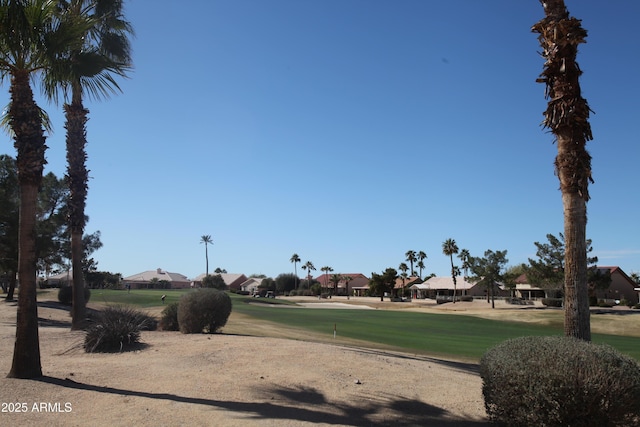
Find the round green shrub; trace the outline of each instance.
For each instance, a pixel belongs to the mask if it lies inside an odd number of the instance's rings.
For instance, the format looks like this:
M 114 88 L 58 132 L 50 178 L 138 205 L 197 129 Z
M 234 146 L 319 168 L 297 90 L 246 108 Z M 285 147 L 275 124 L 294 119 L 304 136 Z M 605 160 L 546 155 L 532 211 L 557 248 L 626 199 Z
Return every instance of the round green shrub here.
M 214 289 L 206 288 L 202 288 L 184 295 L 180 298 L 178 309 L 178 320 L 179 328 L 182 333 L 215 333 L 225 325 L 232 309 L 231 299 L 225 292 Z
M 142 312 L 128 307 L 118 306 L 106 307 L 97 317 L 96 321 L 87 328 L 84 343 L 84 348 L 86 352 L 115 352 L 127 350 L 137 347 L 140 343 L 140 333 L 144 330 L 155 330 L 157 323 L 154 318 Z
M 160 326 L 162 330 L 169 331 L 179 331 L 178 315 L 178 311 L 179 303 L 175 302 L 167 305 L 163 310 L 161 314 Z
M 67 305 L 71 305 L 73 296 L 72 293 L 72 286 L 64 286 L 59 289 L 58 294 L 58 299 L 60 303 Z M 85 302 L 88 302 L 90 298 L 91 292 L 89 288 L 85 287 L 84 292 Z
M 483 393 L 486 411 L 491 421 L 499 424 L 517 427 L 522 426 L 640 426 L 640 363 L 606 345 L 598 345 L 567 337 L 523 337 L 507 341 L 487 351 L 480 361 L 480 372 L 483 382 Z

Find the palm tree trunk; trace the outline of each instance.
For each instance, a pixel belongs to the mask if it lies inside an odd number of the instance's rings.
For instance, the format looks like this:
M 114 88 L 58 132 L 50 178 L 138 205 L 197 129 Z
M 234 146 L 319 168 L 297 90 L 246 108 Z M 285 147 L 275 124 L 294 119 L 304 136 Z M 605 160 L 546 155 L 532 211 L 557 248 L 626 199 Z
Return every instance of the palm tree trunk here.
M 84 279 L 82 262 L 84 255 L 84 251 L 82 238 L 85 225 L 85 211 L 88 183 L 88 172 L 86 168 L 86 126 L 88 110 L 83 107 L 81 99 L 81 91 L 78 87 L 74 87 L 72 104 L 64 106 L 66 118 L 67 141 L 67 179 L 70 192 L 69 203 L 69 224 L 71 236 L 71 252 L 73 280 L 72 285 L 72 330 L 84 329 L 86 319 L 86 302 L 84 296 Z
M 586 204 L 589 199 L 588 184 L 592 181 L 591 172 L 591 157 L 586 149 L 586 142 L 592 139 L 591 129 L 588 121 L 590 110 L 586 100 L 581 95 L 579 78 L 582 73 L 576 61 L 578 45 L 585 42 L 587 32 L 581 26 L 580 20 L 570 17 L 563 0 L 541 0 L 546 17 L 531 29 L 540 34 L 539 39 L 546 61 L 543 72 L 538 81 L 547 84 L 547 96 L 549 100 L 543 124 L 553 132 L 556 137 L 558 149 L 555 165 L 562 195 L 564 215 L 565 259 L 564 283 L 565 297 L 565 335 L 589 341 L 591 340 L 587 277 L 586 235 L 587 213 Z
M 451 267 L 451 271 L 453 282 L 454 287 L 453 294 L 452 302 L 455 304 L 456 300 L 457 283 L 456 278 L 454 266 L 453 261 L 452 254 L 450 254 Z
M 36 212 L 38 189 L 42 179 L 42 174 L 45 162 L 45 138 L 39 111 L 33 97 L 33 93 L 29 85 L 29 74 L 24 72 L 12 75 L 11 90 L 10 125 L 14 133 L 14 142 L 17 152 L 18 177 L 20 188 L 18 273 L 19 277 L 19 288 L 15 344 L 12 365 L 8 378 L 33 378 L 42 376 L 40 358 L 36 288 Z
M 20 228 L 19 237 L 20 244 L 19 265 L 19 285 L 16 334 L 12 366 L 8 378 L 33 378 L 42 376 L 40 357 L 36 290 L 36 258 L 35 243 L 36 203 L 38 191 L 38 186 L 31 184 L 21 186 Z
M 82 232 L 72 231 L 71 236 L 72 273 L 72 310 L 71 308 L 72 321 L 71 330 L 82 330 L 86 325 L 86 304 L 84 292 L 84 278 L 82 260 L 84 255 L 84 251 L 82 239 Z
M 563 192 L 565 251 L 564 289 L 565 293 L 565 312 L 564 329 L 565 335 L 588 341 L 591 341 L 590 322 L 590 314 L 588 296 L 587 269 L 586 236 L 587 212 L 585 199 L 575 192 Z

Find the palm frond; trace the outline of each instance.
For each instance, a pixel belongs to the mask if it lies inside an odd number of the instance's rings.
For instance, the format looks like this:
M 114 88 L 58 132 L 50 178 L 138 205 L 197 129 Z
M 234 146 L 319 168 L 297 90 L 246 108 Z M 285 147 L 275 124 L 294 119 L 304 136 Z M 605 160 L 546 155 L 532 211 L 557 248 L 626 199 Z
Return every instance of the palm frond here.
M 7 135 L 13 138 L 15 135 L 10 125 L 10 117 L 9 110 L 10 112 L 11 102 L 4 107 L 0 116 L 0 127 L 4 130 Z M 53 134 L 53 127 L 52 123 L 48 114 L 45 110 L 38 106 L 37 106 L 42 124 L 44 128 L 49 134 Z

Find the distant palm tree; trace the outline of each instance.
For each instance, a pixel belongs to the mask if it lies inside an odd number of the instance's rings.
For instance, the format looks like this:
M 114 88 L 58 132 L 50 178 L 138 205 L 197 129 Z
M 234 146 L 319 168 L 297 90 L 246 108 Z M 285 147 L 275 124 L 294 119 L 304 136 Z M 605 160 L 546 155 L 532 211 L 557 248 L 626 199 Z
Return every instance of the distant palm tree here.
M 297 253 L 295 253 L 291 256 L 290 260 L 294 265 L 294 275 L 295 273 L 294 289 L 297 289 L 297 283 L 298 279 L 297 272 L 297 263 L 302 261 Z
M 209 276 L 209 270 L 208 249 L 208 244 L 212 244 L 213 246 L 213 241 L 211 235 L 202 235 L 201 238 L 200 243 L 204 243 L 205 245 L 206 268 L 206 272 L 205 276 Z
M 307 272 L 307 286 L 310 290 L 312 277 L 311 271 L 317 270 L 311 261 L 307 261 L 301 268 Z
M 462 249 L 458 255 L 458 258 L 462 261 L 462 265 L 461 267 L 464 271 L 465 272 L 465 276 L 468 276 L 468 271 L 471 266 L 470 263 L 471 256 L 469 250 L 467 249 Z
M 410 264 L 411 277 L 412 276 L 414 276 L 414 270 L 413 265 L 414 267 L 414 262 L 417 261 L 417 255 L 415 251 L 411 250 L 410 250 L 405 253 L 406 259 Z
M 333 287 L 335 295 L 338 295 L 338 287 L 339 283 L 342 279 L 342 276 L 339 274 L 332 274 L 330 280 L 330 281 L 333 285 Z
M 352 277 L 347 275 L 348 276 L 343 276 L 343 280 L 345 281 L 345 285 L 347 297 L 347 299 L 350 299 L 349 284 L 353 279 Z
M 425 265 L 423 261 L 419 260 L 416 265 L 418 267 L 419 271 L 419 276 L 422 281 L 422 274 L 423 270 L 425 267 Z
M 401 272 L 400 277 L 401 275 L 402 281 L 402 296 L 404 296 L 404 290 L 405 282 L 407 278 L 407 272 L 409 269 L 409 267 L 403 262 L 402 264 L 401 262 L 398 268 Z
M 457 283 L 456 276 L 458 272 L 458 268 L 453 264 L 453 255 L 458 253 L 459 249 L 454 239 L 448 238 L 442 245 L 443 254 L 450 257 L 451 265 L 451 273 L 453 281 L 454 286 L 453 299 L 454 304 L 456 300 L 456 291 Z
M 327 289 L 328 291 L 328 286 L 329 278 L 328 273 L 334 270 L 332 268 L 328 266 L 324 266 L 319 269 L 325 273 L 325 286 Z
M 418 259 L 417 267 L 419 268 L 419 276 L 421 280 L 422 278 L 422 272 L 425 267 L 424 260 L 427 259 L 427 254 L 423 251 L 419 251 L 417 255 Z
M 554 134 L 557 147 L 557 155 L 555 161 L 555 175 L 559 178 L 564 212 L 565 260 L 564 284 L 565 294 L 565 310 L 564 329 L 565 335 L 587 341 L 591 340 L 588 279 L 587 245 L 586 241 L 587 203 L 590 199 L 588 187 L 592 179 L 591 157 L 586 148 L 587 141 L 594 139 L 588 119 L 591 111 L 587 102 L 582 96 L 579 78 L 582 72 L 576 61 L 578 46 L 586 41 L 587 31 L 581 27 L 581 20 L 570 16 L 563 0 L 546 0 L 542 2 L 546 17 L 534 25 L 531 30 L 539 34 L 538 39 L 542 48 L 541 55 L 545 58 L 544 69 L 537 81 L 546 85 L 545 97 L 549 100 L 542 125 Z

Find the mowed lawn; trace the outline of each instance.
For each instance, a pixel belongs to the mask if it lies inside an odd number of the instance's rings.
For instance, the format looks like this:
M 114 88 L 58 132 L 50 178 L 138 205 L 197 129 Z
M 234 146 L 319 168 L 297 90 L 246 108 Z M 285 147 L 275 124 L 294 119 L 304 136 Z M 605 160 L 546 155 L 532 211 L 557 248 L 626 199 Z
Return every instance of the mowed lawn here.
M 233 312 L 251 318 L 256 325 L 270 324 L 286 336 L 286 330 L 296 331 L 295 336 L 300 337 L 300 331 L 309 331 L 315 340 L 340 343 L 351 341 L 400 351 L 477 361 L 487 349 L 507 339 L 524 336 L 563 335 L 562 322 L 558 321 L 541 324 L 533 322 L 522 322 L 488 319 L 470 315 L 405 311 L 401 310 L 325 309 L 312 309 L 299 307 L 286 301 L 259 299 L 230 294 L 233 302 Z M 134 290 L 130 291 L 94 290 L 91 297 L 92 303 L 128 304 L 146 308 L 162 306 L 161 296 L 166 295 L 165 303 L 177 302 L 181 295 L 191 290 Z M 606 334 L 593 334 L 593 342 L 607 344 L 640 361 L 640 337 Z M 540 310 L 540 318 L 549 318 L 547 310 Z M 260 327 L 247 333 L 259 333 Z

